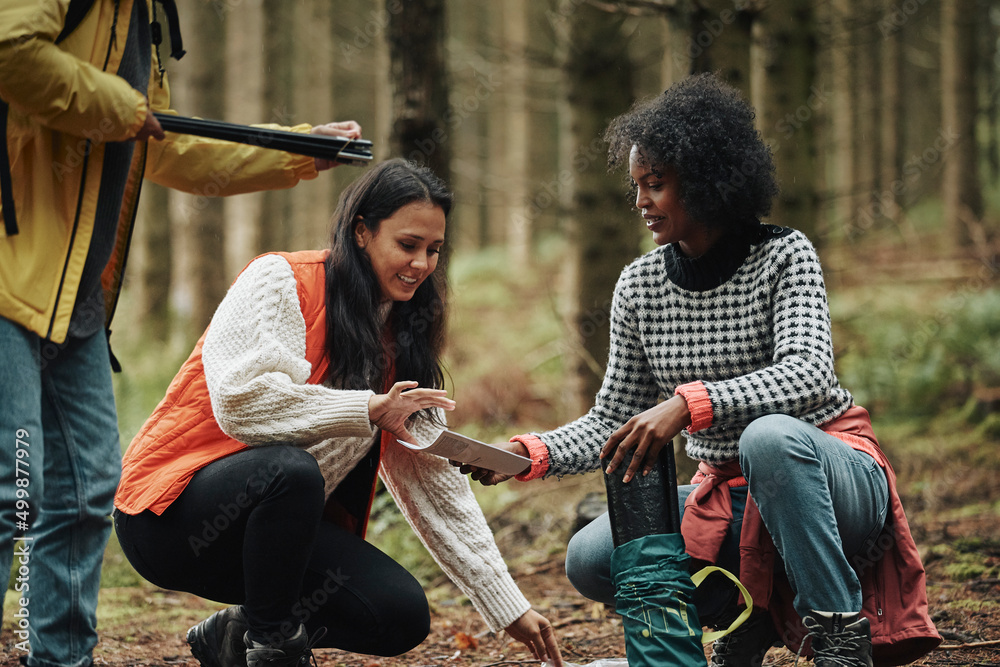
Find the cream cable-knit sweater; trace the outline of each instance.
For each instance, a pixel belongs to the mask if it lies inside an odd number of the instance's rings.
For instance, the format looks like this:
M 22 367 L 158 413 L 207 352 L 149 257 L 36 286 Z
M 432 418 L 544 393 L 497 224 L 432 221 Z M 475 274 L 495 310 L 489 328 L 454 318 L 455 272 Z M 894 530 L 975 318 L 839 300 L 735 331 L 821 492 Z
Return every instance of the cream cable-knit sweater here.
M 252 262 L 237 279 L 214 315 L 203 348 L 203 364 L 214 413 L 223 433 L 249 445 L 290 444 L 308 450 L 317 460 L 325 480 L 327 498 L 370 448 L 378 433 L 369 420 L 367 403 L 374 392 L 332 389 L 326 386 L 305 384 L 312 370 L 305 356 L 305 323 L 300 308 L 294 273 L 286 260 L 277 255 L 267 255 Z M 494 632 L 506 627 L 528 610 L 531 606 L 513 581 L 466 477 L 442 458 L 410 451 L 396 442 L 383 452 L 380 476 L 408 522 L 445 573 L 466 594 Z M 431 442 L 442 428 L 419 418 L 409 430 L 419 442 Z

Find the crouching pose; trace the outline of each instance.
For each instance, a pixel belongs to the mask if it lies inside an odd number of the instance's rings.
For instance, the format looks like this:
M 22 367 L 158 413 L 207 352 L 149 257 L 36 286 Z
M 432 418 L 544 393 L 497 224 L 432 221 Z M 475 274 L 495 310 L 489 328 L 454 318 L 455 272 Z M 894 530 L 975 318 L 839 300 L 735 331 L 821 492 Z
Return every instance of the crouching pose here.
M 444 427 L 443 411 L 455 407 L 443 392 L 440 362 L 444 322 L 443 279 L 436 266 L 453 197 L 430 171 L 394 159 L 369 170 L 344 191 L 336 211 L 330 250 L 267 254 L 251 262 L 233 284 L 201 340 L 126 453 L 116 500 L 115 527 L 123 549 L 136 571 L 156 585 L 231 604 L 190 629 L 186 640 L 203 667 L 298 665 L 307 662 L 313 647 L 333 647 L 366 654 L 398 655 L 420 644 L 429 632 L 429 606 L 418 582 L 393 560 L 363 539 L 377 474 L 436 561 L 469 598 L 489 625 L 524 643 L 537 658 L 562 663 L 550 623 L 532 609 L 509 574 L 467 480 L 442 459 L 406 450 L 396 440 L 429 441 Z
M 624 482 L 653 468 L 660 450 L 684 429 L 688 455 L 701 463 L 695 481 L 679 489 L 685 547 L 695 564 L 714 563 L 739 575 L 752 594 L 755 609 L 744 626 L 713 644 L 712 666 L 759 666 L 767 650 L 778 641 L 797 651 L 808 636 L 817 667 L 865 666 L 911 662 L 941 641 L 927 613 L 924 573 L 896 491 L 894 473 L 876 441 L 869 417 L 836 378 L 829 312 L 821 267 L 813 246 L 801 231 L 760 223 L 777 191 L 771 154 L 754 127 L 754 111 L 733 90 L 708 74 L 688 78 L 613 121 L 606 133 L 612 167 L 627 165 L 643 222 L 659 247 L 624 268 L 613 295 L 609 363 L 595 406 L 578 420 L 550 432 L 516 436 L 506 447 L 533 459 L 520 480 L 627 465 Z M 568 547 L 566 573 L 580 592 L 592 599 L 614 603 L 610 566 L 613 541 L 607 514 L 575 534 Z M 711 577 L 699 590 L 696 602 L 702 621 L 726 628 L 742 609 L 732 586 L 713 586 Z M 464 467 L 486 485 L 504 480 L 504 476 Z

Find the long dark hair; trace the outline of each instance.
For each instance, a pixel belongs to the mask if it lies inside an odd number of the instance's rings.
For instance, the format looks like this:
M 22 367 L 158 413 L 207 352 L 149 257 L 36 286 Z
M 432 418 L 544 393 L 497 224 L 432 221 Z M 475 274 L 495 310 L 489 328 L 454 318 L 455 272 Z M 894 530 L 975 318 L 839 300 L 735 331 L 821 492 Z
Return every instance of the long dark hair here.
M 381 222 L 409 203 L 424 202 L 441 207 L 447 219 L 454 198 L 443 181 L 428 169 L 400 159 L 392 159 L 379 164 L 359 177 L 342 192 L 333 217 L 330 254 L 326 263 L 326 344 L 330 365 L 328 381 L 341 389 L 369 389 L 382 394 L 396 380 L 416 380 L 421 387 L 440 388 L 444 385 L 440 358 L 444 341 L 446 283 L 442 269 L 434 271 L 417 289 L 412 300 L 393 302 L 387 321 L 391 339 L 387 339 L 380 313 L 381 293 L 377 278 L 366 253 L 355 241 L 355 224 L 364 224 L 374 236 Z

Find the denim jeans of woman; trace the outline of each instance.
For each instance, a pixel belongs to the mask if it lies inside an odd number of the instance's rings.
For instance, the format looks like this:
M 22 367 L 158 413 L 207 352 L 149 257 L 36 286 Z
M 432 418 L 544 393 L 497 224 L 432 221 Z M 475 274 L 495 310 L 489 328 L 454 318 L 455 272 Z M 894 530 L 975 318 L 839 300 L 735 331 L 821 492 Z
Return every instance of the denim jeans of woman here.
M 71 338 L 59 346 L 4 318 L 0 318 L 0 517 L 0 572 L 9 572 L 17 545 L 16 569 L 18 604 L 15 611 L 16 631 L 27 632 L 30 643 L 29 667 L 78 667 L 90 664 L 93 649 L 97 642 L 96 615 L 102 559 L 111 528 L 109 517 L 120 472 L 121 456 L 107 342 L 103 331 L 83 339 Z M 23 634 L 14 637 L 20 647 Z
M 794 605 L 801 616 L 813 611 L 859 612 L 862 606 L 861 582 L 848 561 L 882 530 L 888 506 L 888 489 L 885 475 L 874 459 L 811 425 L 786 415 L 769 415 L 753 421 L 743 433 L 740 443 L 740 463 L 753 497 L 780 556 L 782 566 L 796 594 Z M 591 599 L 614 604 L 614 588 L 610 576 L 610 559 L 613 548 L 609 519 L 606 513 L 578 532 L 569 543 L 566 564 L 567 576 L 581 594 Z M 731 489 L 734 516 L 717 564 L 739 575 L 739 538 L 748 487 Z M 697 591 L 695 599 L 701 618 L 716 618 L 733 599 L 733 587 L 719 578 L 709 578 Z M 678 488 L 681 509 L 695 486 L 685 485 Z

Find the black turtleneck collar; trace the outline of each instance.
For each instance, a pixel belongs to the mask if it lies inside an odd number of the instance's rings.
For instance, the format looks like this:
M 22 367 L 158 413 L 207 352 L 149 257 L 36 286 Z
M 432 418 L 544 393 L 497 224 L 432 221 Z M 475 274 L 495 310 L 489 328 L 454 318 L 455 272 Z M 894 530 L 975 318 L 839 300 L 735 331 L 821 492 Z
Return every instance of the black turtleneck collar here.
M 714 289 L 731 279 L 749 256 L 752 246 L 787 235 L 792 229 L 766 224 L 755 224 L 738 232 L 725 235 L 703 255 L 693 258 L 684 255 L 677 243 L 669 244 L 664 255 L 665 266 L 668 278 L 682 289 L 699 292 Z

